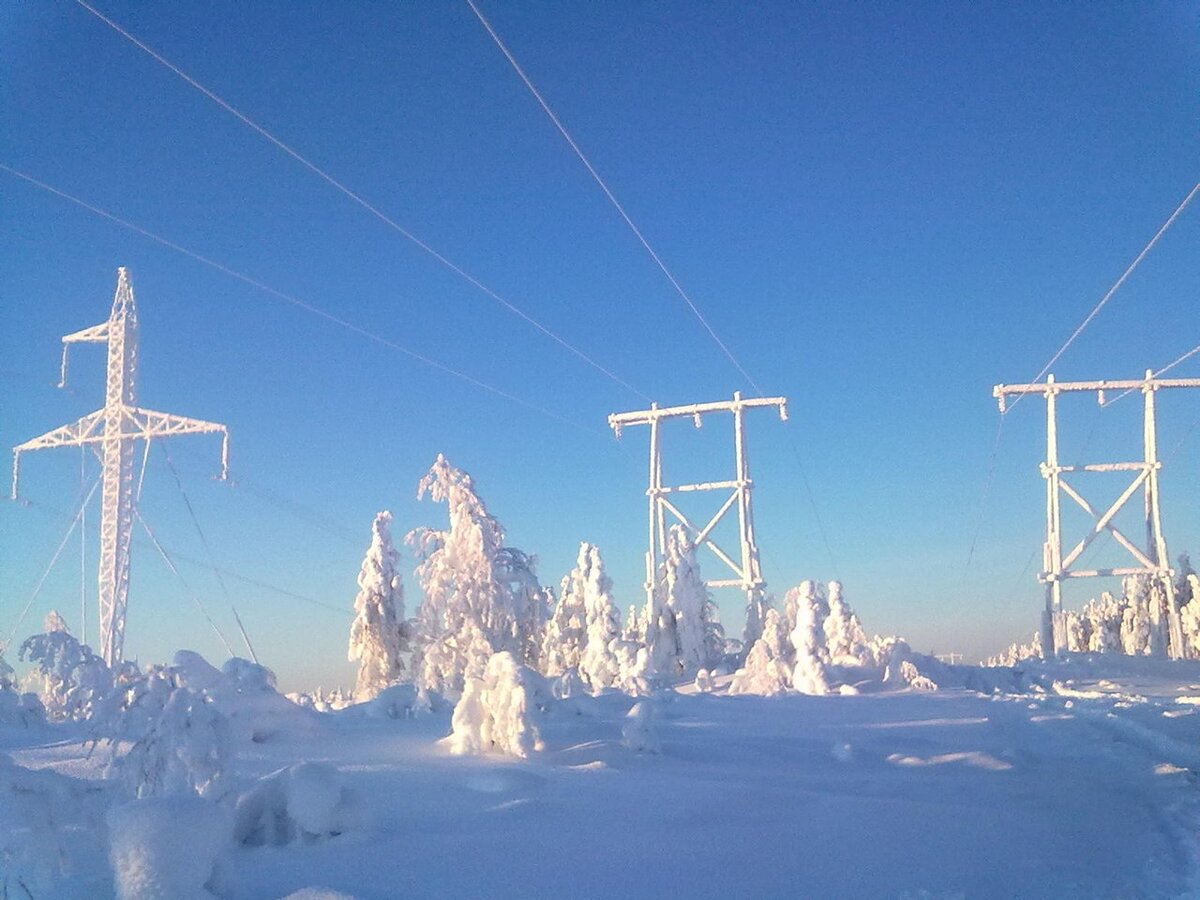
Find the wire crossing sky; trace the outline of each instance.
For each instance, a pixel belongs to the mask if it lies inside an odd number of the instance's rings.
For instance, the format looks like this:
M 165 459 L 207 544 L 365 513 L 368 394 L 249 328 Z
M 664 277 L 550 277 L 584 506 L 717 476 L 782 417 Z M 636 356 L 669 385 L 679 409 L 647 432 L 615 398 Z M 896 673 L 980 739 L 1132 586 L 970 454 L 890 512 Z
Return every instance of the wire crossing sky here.
M 190 594 L 232 643 L 235 605 L 255 650 L 290 689 L 347 680 L 345 617 L 375 512 L 390 508 L 398 532 L 444 522 L 445 509 L 415 498 L 416 483 L 439 452 L 471 473 L 511 545 L 536 554 L 543 584 L 556 585 L 585 539 L 601 546 L 622 606 L 641 598 L 646 476 L 643 448 L 606 437 L 608 413 L 728 398 L 750 378 L 789 398 L 789 422 L 747 426 L 758 541 L 769 591 L 839 574 L 868 631 L 905 634 L 919 649 L 982 656 L 1034 631 L 1042 598 L 1033 574 L 1042 539 L 1044 421 L 1032 405 L 998 425 L 992 385 L 1020 380 L 1046 362 L 1057 379 L 1139 378 L 1147 369 L 1200 376 L 1196 307 L 1200 270 L 1200 215 L 1189 195 L 1200 156 L 1200 11 L 1182 4 L 864 6 L 784 4 L 340 4 L 297 12 L 280 2 L 118 6 L 79 1 L 6 6 L 0 13 L 0 105 L 10 128 L 0 133 L 0 259 L 4 276 L 0 442 L 10 447 L 101 405 L 103 360 L 83 350 L 73 364 L 72 391 L 54 391 L 61 336 L 105 317 L 117 266 L 128 266 L 138 298 L 144 403 L 230 424 L 235 488 L 212 483 L 206 448 L 169 448 L 196 524 L 162 455 L 149 456 L 140 512 L 188 584 L 186 591 L 145 536 L 134 548 L 128 643 L 142 660 L 159 660 L 185 645 L 218 659 L 227 652 Z M 27 627 L 56 607 L 74 627 L 94 550 L 96 515 L 84 513 L 39 590 L 35 590 L 97 469 L 72 454 L 45 454 L 22 469 L 27 505 L 0 504 L 0 628 L 9 628 L 28 601 Z M 1160 397 L 1164 526 L 1171 553 L 1200 552 L 1200 411 L 1189 397 Z M 1137 403 L 1062 404 L 1063 457 L 1123 460 L 1140 449 Z M 663 429 L 665 480 L 682 483 L 727 477 L 730 439 L 718 424 Z M 729 633 L 741 631 L 740 597 L 717 593 Z M 1100 567 L 1113 549 L 1096 540 L 1085 562 Z M 1079 584 L 1065 602 L 1077 606 L 1103 586 Z M 979 518 L 981 479 L 991 468 L 986 514 Z M 406 573 L 408 613 L 420 597 Z

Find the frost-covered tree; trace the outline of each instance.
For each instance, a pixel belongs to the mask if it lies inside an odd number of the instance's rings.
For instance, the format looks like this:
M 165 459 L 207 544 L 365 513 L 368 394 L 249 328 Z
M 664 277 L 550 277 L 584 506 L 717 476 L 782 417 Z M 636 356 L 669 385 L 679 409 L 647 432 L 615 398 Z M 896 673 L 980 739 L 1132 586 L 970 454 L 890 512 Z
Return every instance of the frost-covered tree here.
M 620 614 L 611 594 L 612 582 L 606 572 L 599 548 L 584 542 L 580 548 L 577 567 L 581 574 L 586 625 L 586 634 L 583 653 L 579 665 L 580 674 L 594 691 L 619 684 L 621 678 L 621 656 L 620 652 L 621 632 Z
M 498 753 L 521 757 L 543 748 L 537 725 L 537 695 L 543 688 L 540 676 L 530 668 L 520 665 L 511 652 L 500 652 L 491 657 L 480 676 L 467 676 L 462 694 L 453 712 L 451 734 L 447 740 L 451 752 L 458 754 Z
M 760 590 L 752 591 L 747 599 L 745 623 L 742 638 L 744 650 L 747 654 L 757 640 L 762 637 L 767 613 L 773 606 L 772 598 L 768 597 Z
M 544 631 L 541 656 L 543 673 L 554 678 L 571 669 L 578 670 L 580 664 L 586 638 L 586 613 L 583 594 L 582 574 L 578 566 L 562 579 L 559 597 Z
M 841 665 L 862 665 L 869 660 L 868 642 L 858 618 L 844 600 L 842 583 L 838 581 L 831 581 L 828 590 L 828 603 L 829 611 L 823 623 L 823 627 L 828 653 L 833 663 Z
M 655 590 L 643 617 L 645 625 L 645 642 L 655 674 L 674 678 L 718 663 L 724 647 L 724 635 L 715 605 L 701 576 L 695 553 L 695 547 L 687 530 L 682 525 L 674 525 L 668 531 L 663 561 Z
M 406 671 L 402 654 L 409 649 L 402 582 L 396 567 L 398 554 L 393 545 L 390 530 L 392 515 L 386 510 L 376 515 L 372 525 L 372 537 L 357 578 L 358 592 L 354 605 L 356 617 L 350 629 L 348 659 L 359 662 L 354 696 L 359 703 L 371 699 L 386 687 L 400 680 Z
M 792 654 L 789 641 L 783 630 L 784 624 L 783 618 L 777 609 L 768 609 L 765 615 L 761 637 L 752 645 L 742 668 L 735 672 L 728 689 L 729 694 L 754 694 L 770 696 L 786 692 L 791 686 L 792 678 L 790 658 Z
M 125 753 L 115 757 L 108 772 L 119 779 L 133 797 L 141 799 L 146 797 L 192 795 L 219 800 L 228 792 L 229 764 L 231 753 L 228 721 L 203 693 L 180 686 L 171 691 L 160 713 Z
M 418 499 L 428 494 L 434 501 L 447 503 L 450 523 L 448 530 L 417 529 L 406 538 L 423 559 L 416 572 L 424 595 L 417 612 L 413 660 L 415 680 L 420 687 L 441 692 L 460 692 L 468 676 L 481 677 L 491 655 L 507 650 L 523 661 L 537 650 L 545 602 L 540 591 L 535 603 L 527 595 L 515 599 L 512 584 L 526 584 L 531 572 L 527 564 L 518 578 L 514 567 L 517 557 L 510 553 L 502 557 L 504 533 L 500 523 L 489 514 L 469 475 L 451 465 L 441 454 L 418 486 Z
M 90 719 L 113 689 L 113 674 L 101 658 L 95 655 L 87 645 L 81 644 L 65 630 L 55 630 L 27 638 L 20 647 L 19 659 L 35 662 L 41 686 L 39 695 L 49 718 L 55 721 Z
M 1146 579 L 1138 576 L 1129 576 L 1123 581 L 1124 595 L 1124 610 L 1121 631 L 1121 640 L 1124 653 L 1128 655 L 1144 655 L 1149 652 L 1151 640 L 1151 625 L 1149 605 L 1150 588 Z
M 795 653 L 792 675 L 792 687 L 801 693 L 819 695 L 829 693 L 827 670 L 829 658 L 825 644 L 824 621 L 828 614 L 828 604 L 812 582 L 805 581 L 795 592 L 789 591 L 789 607 L 795 611 L 795 624 L 790 634 L 790 640 Z

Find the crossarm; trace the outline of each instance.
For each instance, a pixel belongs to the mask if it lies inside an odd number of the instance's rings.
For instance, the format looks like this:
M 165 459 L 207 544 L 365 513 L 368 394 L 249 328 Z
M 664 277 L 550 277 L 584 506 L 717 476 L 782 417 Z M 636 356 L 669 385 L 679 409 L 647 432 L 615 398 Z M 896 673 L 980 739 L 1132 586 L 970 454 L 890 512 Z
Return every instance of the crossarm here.
M 220 480 L 226 480 L 228 472 L 228 459 L 229 433 L 226 425 L 140 408 L 126 408 L 125 415 L 124 429 L 130 436 L 146 439 L 192 434 L 222 434 L 221 464 Z
M 23 443 L 13 448 L 13 468 L 11 494 L 12 499 L 17 499 L 18 489 L 20 457 L 23 452 L 56 447 L 82 445 L 99 441 L 103 433 L 104 410 L 98 410 L 83 417 L 75 422 L 60 427 Z
M 106 322 L 63 336 L 62 340 L 63 346 L 59 387 L 66 387 L 68 372 L 68 348 L 71 343 L 103 343 L 109 340 L 109 323 Z

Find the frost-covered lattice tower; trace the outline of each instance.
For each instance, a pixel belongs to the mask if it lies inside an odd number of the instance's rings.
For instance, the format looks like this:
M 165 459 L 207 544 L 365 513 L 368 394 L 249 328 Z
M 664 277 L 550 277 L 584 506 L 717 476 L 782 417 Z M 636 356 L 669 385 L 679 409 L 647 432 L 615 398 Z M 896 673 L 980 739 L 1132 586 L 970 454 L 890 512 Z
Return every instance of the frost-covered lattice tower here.
M 760 407 L 778 408 L 781 420 L 787 420 L 786 397 L 743 399 L 740 392 L 735 392 L 732 400 L 662 408 L 653 403 L 650 409 L 610 415 L 608 421 L 618 438 L 625 426 L 648 425 L 650 429 L 648 506 L 649 512 L 649 547 L 646 557 L 646 588 L 648 600 L 652 604 L 656 575 L 665 552 L 667 532 L 666 517 L 668 513 L 688 529 L 696 546 L 706 546 L 736 577 L 705 581 L 709 587 L 739 587 L 746 593 L 748 602 L 752 602 L 765 585 L 761 575 L 751 502 L 752 482 L 750 478 L 744 431 L 744 410 Z M 696 428 L 701 427 L 702 416 L 719 412 L 732 412 L 736 475 L 732 480 L 671 486 L 662 484 L 662 447 L 660 439 L 660 426 L 664 420 L 685 417 L 693 419 Z M 731 494 L 704 527 L 697 527 L 670 500 L 672 494 L 700 491 L 716 491 L 731 490 Z M 740 558 L 736 560 L 711 539 L 711 532 L 736 503 L 739 525 Z
M 1056 382 L 1051 374 L 1044 383 L 996 386 L 993 392 L 1002 413 L 1006 413 L 1008 397 L 1039 393 L 1045 397 L 1047 414 L 1047 451 L 1040 469 L 1046 482 L 1046 539 L 1043 550 L 1043 567 L 1037 578 L 1045 585 L 1045 607 L 1042 626 L 1042 653 L 1049 657 L 1067 646 L 1062 607 L 1062 584 L 1065 579 L 1110 576 L 1147 575 L 1162 587 L 1167 603 L 1170 655 L 1181 659 L 1183 650 L 1180 618 L 1173 585 L 1173 576 L 1162 528 L 1158 477 L 1163 463 L 1158 459 L 1155 396 L 1161 389 L 1200 388 L 1200 379 L 1157 379 L 1148 369 L 1144 380 L 1075 382 Z M 1085 464 L 1070 466 L 1060 465 L 1057 428 L 1058 394 L 1096 391 L 1099 403 L 1104 406 L 1107 391 L 1143 393 L 1143 459 L 1136 461 Z M 1063 476 L 1104 472 L 1135 472 L 1133 481 L 1105 511 L 1099 511 Z M 1094 540 L 1107 530 L 1138 565 L 1098 569 L 1077 569 L 1073 566 Z M 1064 555 L 1061 526 L 1061 499 L 1064 494 L 1095 521 L 1091 531 Z M 1112 523 L 1117 514 L 1141 488 L 1144 497 L 1145 549 L 1138 546 Z
M 137 441 L 144 440 L 148 454 L 150 439 L 184 434 L 215 433 L 222 434 L 221 479 L 227 477 L 228 433 L 226 426 L 137 407 L 137 314 L 133 291 L 125 268 L 119 268 L 116 289 L 110 316 L 104 323 L 64 336 L 60 388 L 66 384 L 68 349 L 72 343 L 107 343 L 106 398 L 103 408 L 14 448 L 12 496 L 17 499 L 20 457 L 25 451 L 66 446 L 92 446 L 100 460 L 102 484 L 98 586 L 101 655 L 110 667 L 122 661 L 129 581 L 130 553 L 136 502 L 134 490 L 134 455 Z

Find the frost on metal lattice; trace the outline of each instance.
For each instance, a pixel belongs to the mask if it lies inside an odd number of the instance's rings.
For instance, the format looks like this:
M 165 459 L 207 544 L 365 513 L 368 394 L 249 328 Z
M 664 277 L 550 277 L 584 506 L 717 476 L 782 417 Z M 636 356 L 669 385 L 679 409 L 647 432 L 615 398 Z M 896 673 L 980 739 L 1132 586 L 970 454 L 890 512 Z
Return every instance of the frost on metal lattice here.
M 738 391 L 731 400 L 664 408 L 653 404 L 650 409 L 610 415 L 607 422 L 619 438 L 624 427 L 645 424 L 650 428 L 648 507 L 649 512 L 648 547 L 646 558 L 646 587 L 648 602 L 652 603 L 656 575 L 665 550 L 667 533 L 666 518 L 668 514 L 680 522 L 690 533 L 696 546 L 706 546 L 735 577 L 706 581 L 709 587 L 737 587 L 744 591 L 750 605 L 765 586 L 761 573 L 754 528 L 748 460 L 745 443 L 744 414 L 747 409 L 762 407 L 777 408 L 781 419 L 787 420 L 787 401 L 784 397 L 744 399 Z M 691 418 L 698 428 L 702 417 L 714 413 L 732 413 L 735 450 L 735 477 L 731 480 L 670 486 L 663 484 L 660 426 L 663 421 L 673 418 Z M 671 500 L 673 494 L 701 491 L 717 491 L 730 490 L 729 496 L 706 524 L 699 526 L 688 519 Z M 711 536 L 714 528 L 736 505 L 740 550 L 737 558 L 718 545 Z
M 1046 538 L 1043 548 L 1043 567 L 1037 578 L 1045 585 L 1045 605 L 1041 636 L 1043 655 L 1051 656 L 1067 647 L 1062 604 L 1062 584 L 1067 579 L 1093 577 L 1144 575 L 1160 586 L 1166 601 L 1169 631 L 1169 653 L 1176 658 L 1183 658 L 1182 628 L 1162 524 L 1160 506 L 1159 473 L 1163 465 L 1157 451 L 1156 393 L 1166 389 L 1200 388 L 1200 379 L 1161 379 L 1148 369 L 1143 380 L 1113 381 L 1057 382 L 1052 374 L 1042 383 L 995 386 L 993 393 L 1003 415 L 1010 407 L 1009 398 L 1041 394 L 1046 401 L 1047 425 L 1047 450 L 1040 470 L 1046 482 Z M 1060 465 L 1057 410 L 1059 394 L 1096 392 L 1099 404 L 1105 405 L 1107 392 L 1137 392 L 1143 393 L 1143 460 L 1072 465 Z M 1068 481 L 1089 473 L 1128 472 L 1134 476 L 1130 484 L 1107 509 L 1095 507 Z M 1077 568 L 1075 564 L 1096 538 L 1107 531 L 1127 553 L 1136 565 L 1093 569 Z M 1071 550 L 1064 552 L 1062 528 L 1061 501 L 1064 495 L 1093 519 L 1093 527 Z M 1144 498 L 1145 546 L 1140 547 L 1113 524 L 1118 513 L 1140 490 Z
M 28 451 L 67 446 L 91 446 L 100 460 L 102 485 L 98 587 L 101 655 L 111 667 L 122 660 L 129 583 L 130 553 L 136 501 L 134 490 L 134 455 L 137 442 L 176 435 L 214 433 L 222 434 L 221 479 L 226 478 L 228 461 L 228 429 L 223 425 L 137 407 L 138 320 L 133 290 L 126 269 L 119 267 L 115 295 L 108 321 L 64 336 L 60 388 L 66 385 L 69 346 L 76 343 L 107 343 L 106 395 L 104 408 L 14 447 L 12 497 L 17 498 L 21 454 Z

